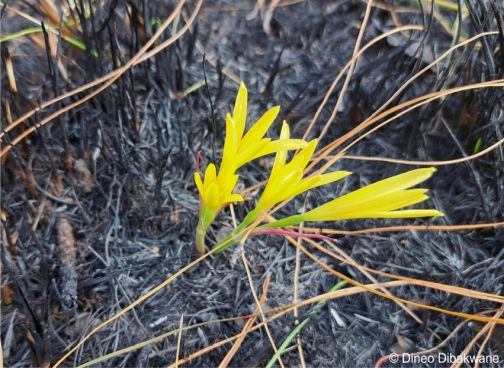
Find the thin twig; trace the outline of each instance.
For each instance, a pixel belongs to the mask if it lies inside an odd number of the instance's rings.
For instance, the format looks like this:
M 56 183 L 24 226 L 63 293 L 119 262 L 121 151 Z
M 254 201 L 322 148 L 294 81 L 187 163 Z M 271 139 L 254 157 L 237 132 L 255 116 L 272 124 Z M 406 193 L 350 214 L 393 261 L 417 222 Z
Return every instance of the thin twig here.
M 183 329 L 183 324 L 184 316 L 182 312 L 180 319 L 179 326 L 179 331 L 177 341 L 176 358 L 175 367 L 177 368 L 178 366 L 180 350 L 181 350 L 181 345 Z

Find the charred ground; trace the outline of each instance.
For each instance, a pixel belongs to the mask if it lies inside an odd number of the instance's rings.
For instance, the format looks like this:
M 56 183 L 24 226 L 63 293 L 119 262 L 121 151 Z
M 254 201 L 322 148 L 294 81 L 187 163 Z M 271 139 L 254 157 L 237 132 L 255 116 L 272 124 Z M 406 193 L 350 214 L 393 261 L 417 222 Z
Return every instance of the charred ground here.
M 2 226 L 2 340 L 5 365 L 13 367 L 49 365 L 91 329 L 196 258 L 193 234 L 197 220 L 198 198 L 192 178 L 197 150 L 202 150 L 202 165 L 208 163 L 223 141 L 225 111 L 230 111 L 238 85 L 229 76 L 245 80 L 249 91 L 249 123 L 271 105 L 283 106 L 275 132 L 284 118 L 291 124 L 293 135 L 300 138 L 337 73 L 352 54 L 366 4 L 358 1 L 302 2 L 276 8 L 266 34 L 262 14 L 254 9 L 254 2 L 205 2 L 193 29 L 167 49 L 133 69 L 100 95 L 39 129 L 25 141 L 13 147 L 2 166 L 2 209 L 6 218 Z M 62 42 L 55 55 L 45 41 L 42 48 L 27 40 L 2 42 L 2 55 L 11 54 L 18 90 L 15 94 L 2 76 L 2 130 L 8 125 L 8 108 L 14 120 L 42 102 L 91 81 L 128 62 L 175 6 L 161 1 L 118 1 L 98 1 L 91 15 L 73 13 L 83 26 L 76 34 L 93 52 L 84 52 Z M 337 237 L 338 245 L 360 263 L 379 270 L 501 295 L 504 283 L 504 229 L 493 229 L 453 232 L 407 232 Z M 242 263 L 231 250 L 190 270 L 164 290 L 95 335 L 67 364 L 75 366 L 178 327 L 181 314 L 186 325 L 249 314 L 256 308 Z M 425 323 L 419 325 L 394 303 L 366 293 L 328 302 L 301 334 L 307 363 L 311 366 L 369 366 L 399 346 L 414 351 L 435 346 L 460 323 L 459 319 L 425 311 L 416 311 Z M 384 128 L 354 147 L 349 154 L 419 160 L 443 160 L 470 155 L 479 140 L 485 147 L 503 138 L 504 125 L 503 88 L 489 88 L 458 94 L 430 104 Z M 403 24 L 422 24 L 428 32 L 396 36 L 378 44 L 360 58 L 343 104 L 323 143 L 342 135 L 377 109 L 413 74 L 449 47 L 457 33 L 448 34 L 428 10 L 396 13 Z M 432 190 L 431 203 L 448 216 L 419 224 L 461 224 L 504 221 L 504 154 L 501 147 L 469 163 L 441 167 L 427 185 Z M 460 48 L 453 57 L 418 80 L 399 97 L 403 100 L 444 88 L 502 78 L 504 73 L 503 34 L 486 37 L 479 47 Z M 258 237 L 248 240 L 246 248 L 256 287 L 269 275 L 271 281 L 267 304 L 271 307 L 292 303 L 295 249 L 278 237 Z M 335 167 L 355 172 L 348 180 L 294 201 L 285 211 L 296 211 L 381 178 L 405 171 L 410 167 L 387 163 L 342 159 Z M 393 291 L 403 298 L 473 314 L 500 306 L 418 287 L 406 286 Z M 164 366 L 175 361 L 176 335 L 102 364 L 115 367 Z M 466 1 L 469 13 L 458 37 L 466 37 L 502 26 L 503 10 L 496 2 Z M 184 333 L 181 357 L 241 331 L 243 320 L 213 324 Z M 303 299 L 323 293 L 339 281 L 302 256 L 298 294 Z M 273 353 L 263 330 L 249 334 L 231 366 L 263 366 Z M 394 26 L 390 11 L 374 8 L 364 39 L 364 43 Z M 469 323 L 442 349 L 459 354 L 482 326 Z M 257 161 L 242 173 L 242 188 L 266 179 L 269 159 Z M 12 33 L 31 24 L 3 7 L 1 32 Z M 335 223 L 332 227 L 347 230 L 415 222 L 382 220 Z M 293 329 L 294 319 L 291 315 L 269 324 L 277 345 Z M 217 366 L 231 345 L 226 345 L 191 362 L 190 366 Z M 3 147 L 22 130 L 77 98 L 73 97 L 37 113 L 24 127 L 6 135 Z M 325 263 L 363 283 L 369 282 L 360 272 L 314 251 Z M 205 63 L 216 120 L 214 129 L 208 96 L 204 85 L 187 94 L 188 89 L 203 82 L 203 52 L 216 64 Z M 497 329 L 485 352 L 503 357 L 502 330 Z M 42 19 L 48 16 L 32 2 L 6 3 Z M 288 366 L 300 364 L 296 349 L 282 356 Z M 337 99 L 332 96 L 319 121 L 326 122 Z M 229 228 L 233 224 L 228 210 L 220 215 L 218 224 Z M 251 204 L 235 207 L 237 218 L 242 218 Z M 55 63 L 56 55 L 62 55 L 67 78 Z M 437 12 L 454 21 L 456 13 L 441 9 Z M 177 31 L 171 25 L 163 39 Z M 210 240 L 219 236 L 216 225 Z M 321 123 L 311 136 L 320 133 Z

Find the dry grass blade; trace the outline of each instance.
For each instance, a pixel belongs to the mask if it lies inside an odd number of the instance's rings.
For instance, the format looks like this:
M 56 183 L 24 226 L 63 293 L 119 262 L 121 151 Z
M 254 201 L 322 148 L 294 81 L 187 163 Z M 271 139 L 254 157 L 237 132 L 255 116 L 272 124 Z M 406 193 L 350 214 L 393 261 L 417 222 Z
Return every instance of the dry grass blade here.
M 495 323 L 489 322 L 474 336 L 466 347 L 458 356 L 463 359 L 457 359 L 451 366 L 451 368 L 459 368 L 464 362 L 463 358 L 467 356 L 478 340 L 487 332 L 487 337 L 489 332 L 494 330 Z M 496 314 L 495 312 L 494 318 L 499 318 L 504 312 L 504 304 Z M 481 346 L 484 347 L 484 345 Z
M 324 234 L 341 235 L 360 235 L 373 233 L 388 232 L 415 231 L 450 231 L 471 230 L 504 227 L 504 222 L 494 222 L 496 223 L 474 224 L 452 225 L 410 225 L 398 226 L 380 227 L 357 230 L 338 230 L 325 228 L 303 227 L 304 232 Z M 293 227 L 293 229 L 297 229 L 297 227 Z
M 371 115 L 368 119 L 370 119 L 376 116 L 388 106 L 409 86 L 416 80 L 425 73 L 446 58 L 451 55 L 457 49 L 467 45 L 483 37 L 491 35 L 497 35 L 500 33 L 496 31 L 491 31 L 478 34 L 451 47 L 442 54 L 432 62 L 418 72 L 404 83 L 384 104 Z
M 439 161 L 427 161 L 405 160 L 384 157 L 372 156 L 362 156 L 344 155 L 339 158 L 343 159 L 366 161 L 370 161 L 385 162 L 405 165 L 424 166 L 443 166 L 457 164 L 470 161 L 483 156 L 489 153 L 504 144 L 504 139 L 502 139 L 484 149 L 474 154 L 463 157 L 456 159 L 447 160 Z M 334 156 L 329 156 L 326 158 L 331 158 Z
M 93 81 L 55 98 L 52 99 L 31 110 L 19 118 L 10 126 L 3 130 L 0 134 L 0 140 L 6 134 L 20 124 L 41 110 L 67 98 L 110 80 L 114 78 L 118 78 L 133 66 L 144 60 L 140 59 L 163 33 L 180 13 L 186 0 L 180 0 L 176 7 L 147 43 L 139 50 L 137 54 L 132 57 L 124 66 L 105 75 Z M 178 33 L 167 40 L 165 42 L 177 36 Z
M 474 368 L 478 368 L 480 363 L 479 357 L 481 357 L 483 352 L 487 345 L 494 332 L 496 326 L 494 323 L 490 323 L 486 325 L 489 326 L 488 331 L 485 338 L 481 344 L 479 348 L 477 353 L 477 357 L 476 361 L 474 365 Z M 501 317 L 504 312 L 504 303 L 500 310 L 493 316 L 497 317 Z
M 407 26 L 397 27 L 373 39 L 361 49 L 357 51 L 341 70 L 326 93 L 322 102 L 319 106 L 316 112 L 304 134 L 303 139 L 307 138 L 310 132 L 317 121 L 319 116 L 336 86 L 346 71 L 352 67 L 363 52 L 379 41 L 395 33 L 410 30 L 423 30 L 424 27 L 407 25 Z M 371 119 L 384 109 L 412 83 L 422 75 L 450 55 L 457 49 L 488 35 L 497 35 L 500 33 L 496 31 L 491 31 L 478 34 L 451 47 L 435 60 L 418 72 L 401 86 L 381 107 L 370 116 L 367 120 Z M 326 128 L 334 119 L 340 102 L 339 98 L 331 116 L 325 126 L 323 132 L 325 135 Z M 369 7 L 371 2 L 367 2 Z
M 227 367 L 238 350 L 243 342 L 258 316 L 259 316 L 260 312 L 259 306 L 257 306 L 252 316 L 247 321 L 242 330 L 243 335 L 238 338 L 233 345 L 219 365 L 219 368 L 223 368 Z M 267 298 L 267 293 L 269 288 L 270 278 L 269 276 L 264 279 L 263 285 L 263 289 L 262 287 L 263 292 L 259 302 L 263 305 Z
M 359 264 L 352 259 L 341 257 L 323 247 L 311 239 L 307 239 L 307 241 L 320 251 L 330 256 L 331 257 L 353 266 L 358 267 L 369 272 L 382 276 L 399 280 L 408 281 L 410 284 L 420 286 L 427 287 L 454 294 L 482 300 L 492 301 L 498 303 L 504 303 L 504 296 L 496 295 L 459 287 L 433 282 L 401 276 L 379 271 L 369 268 Z M 337 247 L 331 242 L 325 240 L 325 242 L 335 249 Z
M 181 347 L 182 338 L 183 328 L 183 323 L 184 317 L 182 313 L 179 324 L 179 330 L 178 332 L 177 343 L 176 358 L 175 367 L 178 367 L 178 364 Z
M 246 242 L 246 237 L 240 242 L 240 251 L 242 260 L 246 273 L 249 284 L 250 289 L 255 301 L 261 317 L 263 322 L 267 321 L 264 311 L 262 307 L 262 304 L 258 298 L 257 295 L 248 263 L 245 252 L 244 245 L 245 240 Z M 274 340 L 267 323 L 265 323 L 264 327 L 269 340 L 272 347 L 276 354 L 278 350 Z M 281 367 L 286 368 L 283 362 L 279 357 L 278 361 Z
M 356 64 L 356 57 L 359 53 L 359 49 L 367 26 L 370 17 L 373 1 L 374 0 L 368 0 L 366 7 L 365 13 L 359 32 L 354 48 L 350 66 L 348 69 L 347 76 L 340 92 L 336 103 L 334 107 L 330 117 L 324 126 L 318 138 L 320 140 L 324 137 L 330 126 L 336 117 L 338 111 L 343 101 L 344 96 L 348 87 L 350 83 L 351 77 Z
M 179 31 L 149 52 L 143 54 L 146 49 L 145 47 L 123 67 L 118 72 L 114 73 L 114 76 L 103 85 L 91 93 L 75 102 L 70 104 L 59 110 L 51 114 L 47 117 L 36 123 L 19 135 L 7 146 L 0 152 L 0 157 L 2 157 L 9 152 L 11 148 L 33 133 L 34 131 L 47 124 L 59 116 L 90 100 L 105 90 L 117 80 L 130 68 L 134 65 L 146 60 L 170 45 L 183 36 L 195 19 L 201 7 L 203 0 L 199 0 L 189 20 L 190 22 L 185 24 Z M 9 128 L 14 126 L 14 124 L 8 127 Z M 185 0 L 181 0 L 182 4 Z M 148 44 L 150 46 L 151 39 Z M 175 17 L 174 13 L 171 14 Z
M 303 136 L 303 139 L 306 139 L 316 123 L 323 109 L 327 103 L 332 93 L 343 76 L 344 74 L 350 67 L 362 54 L 365 51 L 375 44 L 393 34 L 410 30 L 416 30 L 421 31 L 424 29 L 422 26 L 414 25 L 407 25 L 401 27 L 395 28 L 380 35 L 376 37 L 369 42 L 356 53 L 347 63 L 340 71 L 336 77 L 328 90 L 324 96 L 323 100 L 319 106 L 314 116 L 310 122 Z
M 335 291 L 317 296 L 292 305 L 286 306 L 282 308 L 282 311 L 272 316 L 265 321 L 259 323 L 246 332 L 249 333 L 263 327 L 266 324 L 280 317 L 281 317 L 299 307 L 316 303 L 324 300 L 333 299 L 360 294 L 360 293 L 365 292 L 362 288 L 353 287 Z M 193 353 L 179 361 L 179 364 L 184 364 L 213 350 L 237 339 L 246 334 L 242 332 L 238 334 L 215 343 L 198 351 Z M 394 282 L 375 284 L 369 284 L 365 286 L 371 289 L 385 287 L 398 287 L 408 284 L 401 281 L 392 281 Z M 170 368 L 174 367 L 173 364 Z
M 296 247 L 300 247 L 301 251 L 316 263 L 330 273 L 346 281 L 355 286 L 360 287 L 374 294 L 393 301 L 397 301 L 405 304 L 442 313 L 449 315 L 473 320 L 483 322 L 494 322 L 500 324 L 504 324 L 504 319 L 484 317 L 477 315 L 453 311 L 425 304 L 411 301 L 406 299 L 388 295 L 377 290 L 369 289 L 364 285 L 333 269 L 322 262 L 294 239 L 289 237 L 287 237 Z M 493 295 L 485 295 L 482 293 L 463 289 L 470 292 L 462 295 L 476 297 L 483 299 L 503 303 L 504 298 Z M 454 287 L 441 284 L 437 286 L 442 289 L 447 289 L 451 292 L 461 293 L 461 288 Z M 410 283 L 426 286 L 432 283 L 414 279 L 410 279 Z M 395 278 L 402 279 L 408 279 L 404 278 L 395 276 Z M 324 247 L 317 247 L 321 251 Z M 327 249 L 324 253 L 328 253 Z
M 308 170 L 312 168 L 318 163 L 326 158 L 329 154 L 343 143 L 352 138 L 376 122 L 404 108 L 405 109 L 366 132 L 361 135 L 342 149 L 337 155 L 327 161 L 316 173 L 322 173 L 326 171 L 352 147 L 356 144 L 384 126 L 404 115 L 420 107 L 443 97 L 462 92 L 486 88 L 495 88 L 504 87 L 504 78 L 492 81 L 470 84 L 424 95 L 404 102 L 379 114 L 371 119 L 366 120 L 350 131 L 323 148 L 309 166 Z

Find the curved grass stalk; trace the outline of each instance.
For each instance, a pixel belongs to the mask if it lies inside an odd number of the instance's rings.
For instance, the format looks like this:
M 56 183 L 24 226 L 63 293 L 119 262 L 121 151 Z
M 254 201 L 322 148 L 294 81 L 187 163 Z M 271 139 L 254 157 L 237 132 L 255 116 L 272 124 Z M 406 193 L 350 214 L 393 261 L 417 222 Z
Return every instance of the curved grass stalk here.
M 491 145 L 483 150 L 479 149 L 478 152 L 468 156 L 456 159 L 439 161 L 424 161 L 406 160 L 383 157 L 375 156 L 358 156 L 346 155 L 339 157 L 342 159 L 385 162 L 398 164 L 420 166 L 442 166 L 456 164 L 469 161 L 485 155 L 496 149 L 498 147 L 504 144 L 504 138 Z
M 45 108 L 64 99 L 91 88 L 123 74 L 130 68 L 135 65 L 146 60 L 141 58 L 169 26 L 181 11 L 186 0 L 180 0 L 176 7 L 163 24 L 139 51 L 124 66 L 101 77 L 93 81 L 46 102 L 26 113 L 0 132 L 0 139 L 2 139 L 4 135 L 35 114 Z M 165 48 L 181 37 L 182 33 L 180 31 L 156 47 L 159 52 L 162 48 L 158 47 L 164 45 Z M 191 23 L 194 19 L 190 18 Z M 199 10 L 198 6 L 195 10 Z
M 357 60 L 355 57 L 359 52 L 360 46 L 363 38 L 370 18 L 373 2 L 373 0 L 368 0 L 363 18 L 361 24 L 359 28 L 359 32 L 357 38 L 355 42 L 354 48 L 351 60 L 352 60 L 349 66 L 346 78 L 340 91 L 335 105 L 332 113 L 329 119 L 322 129 L 319 135 L 318 139 L 320 140 L 324 137 L 328 130 L 332 122 L 335 118 L 340 107 L 343 101 L 344 96 L 347 90 L 350 83 L 351 79 Z
M 407 113 L 431 102 L 449 95 L 467 91 L 488 88 L 493 88 L 504 87 L 504 78 L 495 80 L 456 87 L 442 91 L 430 93 L 404 102 L 379 114 L 371 119 L 367 119 L 349 132 L 345 134 L 341 137 L 335 140 L 320 151 L 318 156 L 312 161 L 308 168 L 309 169 L 313 168 L 316 164 L 326 158 L 329 154 L 343 143 L 360 133 L 363 130 L 378 121 L 406 107 L 406 109 L 400 112 L 366 132 L 347 145 L 336 155 L 325 163 L 316 173 L 323 173 L 330 167 L 352 147 L 372 133 Z
M 363 124 L 365 124 L 372 119 L 395 99 L 408 86 L 415 80 L 450 55 L 457 49 L 488 35 L 498 35 L 498 31 L 490 31 L 488 32 L 480 33 L 451 47 L 447 50 L 431 63 L 418 72 L 401 86 L 382 106 L 369 117 L 360 124 L 357 128 Z M 316 122 L 320 114 L 337 84 L 344 73 L 351 65 L 352 58 L 342 69 L 330 87 L 312 120 L 309 125 L 303 137 L 306 137 Z M 360 50 L 361 51 L 354 56 L 358 57 L 371 45 L 374 40 Z M 316 153 L 319 154 L 325 151 L 327 146 Z M 331 123 L 332 119 L 330 118 L 326 125 Z M 376 39 L 378 42 L 378 37 Z
M 117 72 L 113 73 L 113 77 L 108 80 L 105 84 L 81 99 L 64 107 L 48 116 L 24 131 L 14 139 L 4 148 L 0 152 L 0 158 L 5 156 L 10 150 L 14 146 L 23 140 L 41 127 L 47 124 L 59 116 L 90 100 L 102 92 L 110 86 L 124 74 L 129 69 L 133 66 L 148 59 L 158 52 L 172 44 L 181 37 L 183 36 L 196 17 L 202 5 L 203 0 L 199 0 L 190 18 L 190 23 L 186 23 L 177 33 L 159 45 L 151 51 L 147 53 L 145 51 L 155 41 L 154 36 L 126 65 L 121 68 Z M 171 20 L 171 16 L 175 17 L 180 11 L 185 0 L 180 0 L 177 10 L 172 13 L 167 21 Z M 3 135 L 7 128 L 13 127 L 14 123 L 4 130 Z
M 270 317 L 266 321 L 260 322 L 253 326 L 248 330 L 242 332 L 227 339 L 222 343 L 214 347 L 215 348 L 231 342 L 243 336 L 247 333 L 254 331 L 261 328 L 267 323 L 269 323 L 293 311 L 296 307 L 308 305 L 320 302 L 326 300 L 355 295 L 365 292 L 361 289 L 354 287 L 336 291 L 332 291 L 297 303 L 275 308 L 270 312 L 274 315 Z M 85 368 L 142 348 L 146 346 L 160 342 L 166 338 L 175 335 L 179 332 L 179 328 L 172 330 L 155 337 L 116 351 L 90 361 L 78 366 L 78 368 Z M 252 318 L 254 314 L 222 319 L 214 320 L 189 326 L 183 327 L 182 331 L 188 331 L 192 329 L 214 323 L 219 323 Z M 376 284 L 369 284 L 368 287 L 385 287 L 389 288 L 407 285 L 407 283 L 400 281 L 392 281 L 392 282 Z
M 493 322 L 504 325 L 504 319 L 484 317 L 477 315 L 454 311 L 408 300 L 394 296 L 388 295 L 377 290 L 371 289 L 366 286 L 335 270 L 323 263 L 298 242 L 290 237 L 289 241 L 290 241 L 311 259 L 327 271 L 335 276 L 340 278 L 357 287 L 360 287 L 376 295 L 384 298 L 420 308 L 430 310 L 449 315 L 473 320 L 483 322 Z M 503 301 L 495 301 L 499 303 Z M 500 300 L 500 297 L 495 299 Z M 492 298 L 496 297 L 494 294 Z M 467 294 L 463 296 L 468 296 Z
M 378 271 L 364 266 L 356 262 L 349 256 L 335 245 L 333 239 L 326 236 L 313 234 L 301 234 L 297 232 L 290 232 L 291 236 L 285 232 L 284 236 L 298 249 L 300 244 L 292 238 L 294 237 L 303 238 L 309 243 L 320 251 L 339 261 L 351 266 L 355 267 L 371 281 L 376 283 L 377 281 L 370 273 L 395 279 L 404 281 L 417 286 L 428 287 L 450 293 L 456 294 L 462 296 L 469 296 L 476 299 L 486 300 L 500 303 L 504 303 L 504 298 L 495 295 L 449 285 L 406 277 L 396 275 Z M 393 300 L 419 323 L 424 323 L 412 310 L 398 300 Z M 313 238 L 319 238 L 331 246 L 339 255 L 335 254 L 323 247 L 313 240 Z M 387 295 L 392 296 L 386 289 L 380 289 Z M 275 221 L 271 216 L 268 220 Z
M 307 138 L 311 130 L 317 121 L 323 109 L 327 103 L 332 93 L 344 74 L 357 59 L 368 49 L 375 44 L 393 34 L 406 31 L 415 30 L 421 31 L 425 29 L 421 26 L 413 25 L 408 25 L 406 26 L 398 27 L 384 33 L 376 37 L 369 42 L 363 47 L 359 49 L 357 53 L 350 59 L 340 71 L 329 88 L 324 97 L 309 125 L 305 131 L 303 139 Z
M 376 116 L 388 106 L 409 86 L 416 80 L 436 65 L 446 58 L 453 57 L 453 52 L 458 49 L 471 43 L 483 37 L 493 35 L 497 35 L 500 33 L 497 31 L 489 31 L 481 33 L 470 38 L 453 45 L 439 56 L 433 61 L 414 75 L 403 84 L 401 86 L 386 102 L 371 115 L 368 119 L 370 119 Z
M 307 227 L 303 226 L 302 228 L 304 232 L 333 235 L 359 235 L 372 233 L 387 232 L 414 231 L 447 231 L 472 230 L 490 228 L 504 227 L 504 222 L 494 222 L 496 223 L 473 224 L 451 225 L 412 225 L 398 226 L 380 227 L 357 230 L 339 230 L 324 228 Z M 293 226 L 292 229 L 298 229 L 298 226 Z
M 45 102 L 44 102 L 37 107 L 26 113 L 0 132 L 0 140 L 6 134 L 41 110 L 63 100 L 107 81 L 119 74 L 123 73 L 124 66 L 80 87 Z M 394 29 L 393 29 L 377 37 L 362 48 L 358 55 L 360 56 L 360 54 L 374 44 L 392 34 L 408 30 L 423 30 L 423 26 L 413 25 L 409 25 Z M 171 18 L 168 18 L 163 27 L 161 27 L 138 53 L 139 54 L 145 49 L 151 46 L 157 40 L 164 30 L 168 27 L 171 22 Z M 135 65 L 146 60 L 147 59 L 142 58 L 132 63 Z M 186 0 L 181 0 L 182 4 Z M 174 13 L 178 10 L 176 9 Z
M 267 364 L 265 368 L 272 368 L 281 355 L 291 343 L 294 338 L 300 334 L 302 330 L 309 322 L 312 317 L 317 314 L 318 310 L 328 301 L 326 300 L 321 300 L 308 314 L 308 316 L 291 331 L 281 344 L 277 352 L 273 356 Z M 329 292 L 333 292 L 338 290 L 348 284 L 346 281 L 341 281 L 332 287 Z
M 345 65 L 338 74 L 331 85 L 318 108 L 303 136 L 303 139 L 306 139 L 309 133 L 317 121 L 323 109 L 327 103 L 332 93 L 344 74 L 350 67 L 355 60 L 361 56 L 363 52 L 376 43 L 394 33 L 407 30 L 423 30 L 423 27 L 405 26 L 403 27 L 396 28 L 377 37 L 371 41 L 358 51 Z M 457 49 L 475 41 L 483 37 L 491 35 L 498 35 L 499 31 L 489 31 L 478 34 L 451 47 L 432 62 L 418 72 L 401 86 L 383 105 L 368 118 L 369 119 L 375 116 L 387 106 L 408 86 L 415 80 L 450 55 Z M 331 124 L 335 117 L 334 110 L 338 110 L 333 108 L 333 112 L 326 125 L 326 126 Z
M 497 295 L 478 291 L 461 287 L 449 285 L 402 276 L 397 275 L 375 270 L 371 268 L 361 265 L 352 259 L 349 260 L 339 256 L 318 244 L 318 243 L 312 239 L 318 239 L 322 240 L 328 244 L 334 249 L 339 249 L 334 243 L 333 239 L 327 236 L 314 234 L 306 234 L 281 230 L 268 230 L 267 232 L 260 228 L 256 231 L 260 234 L 274 234 L 281 235 L 289 239 L 296 246 L 294 237 L 302 238 L 323 253 L 339 261 L 377 275 L 395 279 L 405 281 L 413 285 L 431 288 L 461 296 L 468 296 L 472 298 L 500 303 L 504 303 L 504 296 Z M 270 221 L 274 221 L 272 217 L 270 217 Z M 307 230 L 310 228 L 303 228 L 303 230 Z
M 434 289 L 448 293 L 454 294 L 465 297 L 469 297 L 476 299 L 495 302 L 496 303 L 504 303 L 504 296 L 496 295 L 488 293 L 470 289 L 435 282 L 422 280 L 388 273 L 376 270 L 362 265 L 353 260 L 350 260 L 344 257 L 339 256 L 323 247 L 314 241 L 310 239 L 307 241 L 319 250 L 333 258 L 352 266 L 362 269 L 373 274 L 398 280 L 405 281 L 413 285 Z M 338 249 L 332 240 L 323 239 L 323 241 L 330 245 L 334 250 Z

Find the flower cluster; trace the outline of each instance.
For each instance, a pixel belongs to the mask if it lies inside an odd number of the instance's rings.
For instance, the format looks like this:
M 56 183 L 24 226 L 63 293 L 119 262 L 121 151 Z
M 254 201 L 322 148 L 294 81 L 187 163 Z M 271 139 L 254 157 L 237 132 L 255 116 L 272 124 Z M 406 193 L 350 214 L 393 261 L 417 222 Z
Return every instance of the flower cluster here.
M 245 85 L 241 82 L 232 116 L 228 113 L 226 117 L 226 134 L 221 163 L 218 170 L 213 162 L 208 165 L 203 179 L 198 171 L 193 176 L 200 195 L 200 217 L 196 232 L 196 243 L 199 253 L 205 253 L 205 234 L 220 210 L 230 203 L 243 201 L 243 196 L 233 192 L 239 178 L 238 169 L 256 158 L 275 153 L 276 155 L 268 181 L 255 207 L 244 219 L 227 240 L 216 245 L 218 253 L 235 243 L 229 240 L 238 237 L 245 228 L 253 223 L 263 214 L 279 204 L 311 189 L 335 182 L 351 174 L 347 171 L 338 171 L 322 174 L 305 175 L 307 166 L 312 159 L 317 145 L 316 139 L 307 142 L 303 140 L 290 138 L 290 131 L 287 122 L 283 122 L 279 140 L 264 137 L 278 115 L 280 108 L 277 106 L 270 109 L 245 133 L 247 109 L 247 92 Z M 278 228 L 295 225 L 307 221 L 331 221 L 368 218 L 404 218 L 442 216 L 441 212 L 431 209 L 401 209 L 428 200 L 427 189 L 409 189 L 427 179 L 435 172 L 434 167 L 409 171 L 377 182 L 332 200 L 303 214 L 293 215 L 262 226 L 262 228 Z M 289 150 L 297 150 L 288 163 L 287 158 Z
M 284 139 L 274 140 L 264 137 L 278 115 L 281 107 L 277 106 L 270 109 L 258 120 L 257 120 L 245 134 L 247 109 L 247 89 L 242 82 L 237 95 L 232 117 L 228 112 L 226 116 L 226 133 L 221 163 L 218 173 L 214 163 L 208 164 L 203 180 L 199 172 L 195 172 L 194 179 L 200 195 L 200 217 L 196 233 L 197 248 L 200 253 L 204 253 L 204 237 L 208 228 L 222 208 L 230 203 L 243 201 L 243 197 L 239 194 L 233 192 L 239 177 L 236 173 L 238 169 L 247 163 L 257 158 L 276 152 L 303 148 L 307 145 L 305 141 L 300 139 Z

